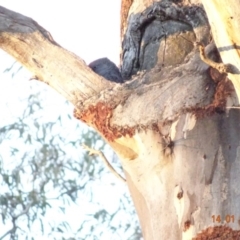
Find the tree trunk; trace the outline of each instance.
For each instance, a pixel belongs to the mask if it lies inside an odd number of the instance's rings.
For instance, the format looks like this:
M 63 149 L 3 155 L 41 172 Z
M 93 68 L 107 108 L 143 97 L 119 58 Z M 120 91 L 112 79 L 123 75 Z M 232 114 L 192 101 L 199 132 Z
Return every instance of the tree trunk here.
M 190 86 L 188 82 L 181 82 L 181 87 L 174 82 L 164 90 L 164 101 L 160 96 L 156 99 L 152 99 L 152 106 L 157 100 L 171 112 L 167 117 L 164 112 L 160 110 L 156 129 L 139 132 L 134 135 L 137 155 L 133 161 L 123 160 L 123 166 L 128 176 L 131 180 L 129 185 L 140 220 L 145 239 L 207 239 L 214 239 L 218 237 L 222 239 L 240 239 L 240 213 L 240 191 L 238 187 L 240 180 L 239 142 L 240 134 L 239 124 L 240 114 L 238 109 L 227 110 L 225 106 L 230 107 L 234 104 L 238 104 L 238 100 L 227 77 L 231 79 L 238 95 L 239 76 L 238 72 L 239 62 L 238 48 L 231 47 L 233 53 L 228 53 L 227 61 L 235 71 L 221 74 L 213 68 L 203 65 L 191 42 L 199 42 L 209 46 L 208 53 L 209 57 L 216 61 L 220 60 L 218 54 L 210 37 L 210 31 L 207 18 L 201 6 L 192 1 L 191 7 L 183 2 L 178 4 L 162 2 L 153 4 L 152 1 L 139 1 L 135 0 L 129 9 L 128 20 L 128 26 L 125 30 L 122 58 L 122 74 L 127 78 L 139 71 L 160 67 L 162 72 L 157 81 L 165 79 L 180 78 L 175 69 L 181 68 L 181 78 L 191 77 L 190 81 L 194 84 Z M 226 20 L 226 15 L 213 5 L 222 6 L 218 1 L 207 1 L 203 4 L 208 5 L 208 9 L 212 22 L 216 24 L 214 36 L 218 36 L 223 30 L 227 38 L 231 39 L 230 32 L 226 25 L 219 26 L 212 14 L 213 8 L 220 19 Z M 223 37 L 218 38 L 217 46 L 232 45 L 240 35 L 236 35 L 236 39 L 232 39 L 233 42 L 224 42 Z M 196 98 L 204 92 L 207 94 L 200 101 L 194 102 Z M 182 108 L 175 112 L 175 105 L 180 101 Z M 238 11 L 234 16 L 233 24 L 237 21 Z M 164 76 L 166 66 L 168 70 L 168 77 Z M 122 29 L 125 24 L 127 17 L 122 22 Z M 228 59 L 235 54 L 234 61 Z M 168 93 L 172 97 L 172 101 L 167 98 Z M 149 105 L 145 114 L 149 113 Z M 231 7 L 229 11 L 236 9 Z M 176 93 L 176 87 L 180 93 Z M 151 76 L 156 81 L 156 77 Z
M 210 17 L 210 23 L 214 28 L 213 39 L 221 32 L 230 42 L 224 42 L 225 38 L 217 39 L 216 44 L 220 51 L 218 51 L 212 38 L 207 16 L 201 4 L 196 1 L 165 0 L 157 2 L 150 0 L 122 0 L 122 62 L 121 69 L 123 77 L 130 80 L 122 84 L 111 83 L 95 74 L 76 56 L 61 48 L 44 29 L 31 19 L 0 7 L 0 47 L 7 51 L 35 74 L 37 79 L 47 83 L 58 91 L 76 106 L 75 116 L 96 129 L 114 149 L 120 158 L 138 215 L 141 223 L 144 239 L 150 240 L 169 239 L 173 240 L 188 239 L 240 239 L 240 189 L 238 185 L 240 178 L 239 148 L 240 144 L 240 111 L 233 106 L 238 106 L 239 51 L 236 40 L 240 37 L 236 33 L 235 27 L 240 25 L 239 10 L 233 7 L 238 1 L 231 0 L 231 5 L 222 12 L 213 10 L 214 4 L 226 1 L 203 1 L 208 13 L 214 12 L 217 17 Z M 219 30 L 218 19 L 225 23 L 231 11 L 234 14 L 229 31 L 227 23 Z M 219 53 L 226 64 L 218 64 L 221 60 Z M 234 60 L 229 60 L 233 56 Z

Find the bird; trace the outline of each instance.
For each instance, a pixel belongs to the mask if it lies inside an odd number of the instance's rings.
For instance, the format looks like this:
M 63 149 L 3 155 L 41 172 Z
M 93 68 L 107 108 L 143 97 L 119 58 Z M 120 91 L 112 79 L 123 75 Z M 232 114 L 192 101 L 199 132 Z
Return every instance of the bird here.
M 112 61 L 107 58 L 101 58 L 92 62 L 88 65 L 94 72 L 108 80 L 112 82 L 119 83 L 124 83 L 122 76 L 118 68 Z

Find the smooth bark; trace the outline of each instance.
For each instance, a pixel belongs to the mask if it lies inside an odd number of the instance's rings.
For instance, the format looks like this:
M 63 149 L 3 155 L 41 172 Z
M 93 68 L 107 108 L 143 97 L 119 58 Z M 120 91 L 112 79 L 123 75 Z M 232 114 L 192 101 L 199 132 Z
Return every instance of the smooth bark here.
M 240 28 L 240 12 L 238 6 L 240 6 L 240 0 L 220 0 L 222 1 L 214 0 L 201 0 L 204 6 L 208 15 L 209 22 L 211 26 L 213 36 L 217 47 L 220 53 L 222 59 L 224 63 L 232 64 L 233 72 L 228 74 L 229 79 L 233 82 L 239 100 L 240 96 L 240 50 L 240 35 L 238 31 Z

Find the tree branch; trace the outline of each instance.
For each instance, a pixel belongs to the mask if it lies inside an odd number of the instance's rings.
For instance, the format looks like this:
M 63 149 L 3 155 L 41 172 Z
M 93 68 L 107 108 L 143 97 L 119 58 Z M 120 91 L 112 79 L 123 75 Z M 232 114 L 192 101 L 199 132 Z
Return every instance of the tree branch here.
M 111 83 L 93 72 L 90 68 L 88 68 L 84 61 L 74 54 L 60 47 L 53 39 L 50 33 L 43 28 L 35 21 L 18 13 L 14 12 L 0 6 L 0 47 L 11 55 L 35 75 L 35 78 L 46 83 L 55 89 L 63 96 L 70 101 L 76 106 L 83 104 L 84 101 L 97 94 L 104 89 L 114 86 Z
M 120 174 L 119 175 L 113 167 L 109 162 L 103 153 L 104 152 L 98 151 L 100 150 L 96 150 L 92 148 L 91 148 L 84 144 L 82 144 L 82 147 L 89 152 L 89 155 L 94 155 L 94 154 L 99 156 L 103 161 L 104 163 L 110 171 L 111 172 L 119 179 L 125 183 L 126 182 L 125 178 L 123 178 Z
M 0 240 L 2 240 L 8 235 L 12 233 L 16 230 L 16 228 L 14 225 L 13 227 L 0 237 Z
M 213 61 L 209 58 L 206 56 L 205 52 L 205 48 L 203 44 L 199 42 L 197 42 L 196 45 L 198 46 L 200 53 L 201 60 L 205 62 L 208 65 L 216 69 L 221 73 L 226 73 L 226 74 L 231 72 L 231 66 L 230 66 L 227 64 L 222 63 L 218 63 Z
M 27 214 L 29 210 L 32 205 L 32 203 L 29 203 L 28 205 L 22 212 L 15 216 L 12 216 L 12 219 L 13 227 L 9 230 L 3 235 L 0 237 L 0 240 L 4 239 L 7 235 L 13 233 L 18 227 L 17 228 L 15 223 L 17 219 L 23 215 Z

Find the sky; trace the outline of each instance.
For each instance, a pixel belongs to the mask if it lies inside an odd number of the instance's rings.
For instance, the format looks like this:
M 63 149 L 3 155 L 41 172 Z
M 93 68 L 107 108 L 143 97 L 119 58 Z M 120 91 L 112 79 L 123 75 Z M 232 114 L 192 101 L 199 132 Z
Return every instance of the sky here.
M 107 57 L 113 61 L 118 65 L 120 52 L 120 8 L 121 0 L 63 0 L 43 0 L 39 1 L 27 0 L 0 0 L 0 5 L 9 9 L 15 11 L 32 18 L 48 31 L 49 31 L 55 40 L 63 47 L 81 57 L 87 64 L 101 57 Z M 20 71 L 16 76 L 17 80 L 13 83 L 11 75 L 6 79 L 6 74 L 1 74 L 14 63 L 14 59 L 0 49 L 0 80 L 5 78 L 1 83 L 0 88 L 0 107 L 6 108 L 6 99 L 9 104 L 14 105 L 18 98 L 24 98 L 33 91 L 29 86 L 29 79 L 33 76 L 27 71 Z M 53 105 L 56 100 L 56 92 L 51 92 L 49 99 L 49 103 Z M 47 89 L 47 91 L 52 91 L 48 87 L 38 84 L 37 88 Z M 9 116 L 14 113 L 7 111 L 4 117 L 7 122 Z M 14 64 L 15 72 L 20 68 L 20 64 Z M 14 114 L 19 114 L 17 109 Z M 53 109 L 49 109 L 50 114 Z
M 121 0 L 50 0 L 43 0 L 39 1 L 27 0 L 0 0 L 0 5 L 7 8 L 32 18 L 40 25 L 50 32 L 56 42 L 66 49 L 75 53 L 88 63 L 102 57 L 107 57 L 119 65 L 120 43 L 120 6 Z M 21 70 L 13 77 L 9 74 L 3 72 L 14 64 L 13 68 L 16 73 L 21 67 L 16 61 L 0 49 L 0 111 L 5 113 L 0 120 L 0 127 L 9 122 L 11 118 L 19 116 L 22 106 L 19 99 L 24 99 L 35 90 L 46 91 L 46 95 L 48 105 L 44 111 L 49 120 L 54 111 L 65 111 L 62 104 L 65 100 L 59 94 L 42 83 L 34 81 L 28 82 L 32 74 L 25 70 Z M 106 201 L 106 196 L 101 193 L 105 191 L 102 189 L 98 196 L 100 201 Z M 115 187 L 115 192 L 112 197 L 122 194 L 123 190 L 119 191 L 120 189 Z M 105 202 L 106 207 L 110 207 L 109 202 Z M 109 180 L 104 179 L 105 183 Z M 68 211 L 77 211 L 71 209 Z M 72 107 L 69 111 L 72 112 Z
M 118 65 L 120 53 L 120 10 L 121 0 L 51 0 L 43 0 L 39 1 L 35 0 L 0 0 L 0 6 L 7 8 L 32 18 L 40 25 L 50 32 L 55 41 L 67 50 L 71 51 L 83 59 L 87 64 L 99 58 L 107 57 Z M 4 78 L 6 79 L 0 83 L 0 107 L 6 108 L 6 98 L 8 103 L 14 105 L 18 98 L 25 98 L 32 90 L 28 85 L 35 85 L 27 81 L 33 76 L 27 71 L 20 71 L 16 76 L 17 80 L 13 83 L 11 75 L 7 77 L 2 73 L 16 61 L 6 53 L 0 49 L 0 80 Z M 51 92 L 49 102 L 53 105 L 56 100 L 56 92 Z M 52 91 L 49 87 L 38 84 L 37 88 L 42 88 L 42 90 Z M 15 63 L 14 68 L 18 72 L 20 65 Z M 8 115 L 14 114 L 7 111 L 5 119 L 8 119 Z M 53 110 L 49 109 L 49 114 Z M 14 111 L 17 116 L 18 111 Z
M 88 63 L 100 57 L 108 57 L 117 64 L 119 63 L 120 45 L 120 0 L 67 0 L 43 0 L 39 1 L 35 0 L 0 0 L 0 5 L 7 8 L 32 18 L 48 31 L 49 31 L 55 40 L 57 42 L 63 47 L 73 52 L 82 58 Z

